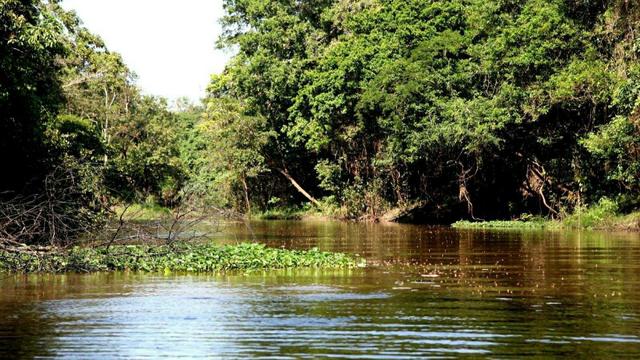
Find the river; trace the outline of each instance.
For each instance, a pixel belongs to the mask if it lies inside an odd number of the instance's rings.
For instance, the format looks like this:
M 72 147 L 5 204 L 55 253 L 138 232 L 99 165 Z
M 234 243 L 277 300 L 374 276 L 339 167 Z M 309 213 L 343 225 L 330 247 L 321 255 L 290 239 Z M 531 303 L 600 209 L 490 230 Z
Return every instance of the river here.
M 252 223 L 250 229 L 241 224 L 227 224 L 215 229 L 211 237 L 222 244 L 254 240 L 279 247 L 349 252 L 365 257 L 370 265 L 364 269 L 322 270 L 313 269 L 201 275 L 113 273 L 109 274 L 29 275 L 4 275 L 0 280 L 0 358 L 64 357 L 69 358 L 244 358 L 249 357 L 282 358 L 336 358 L 497 357 L 548 356 L 640 358 L 640 234 L 584 232 L 458 230 L 440 227 L 329 222 L 264 221 Z

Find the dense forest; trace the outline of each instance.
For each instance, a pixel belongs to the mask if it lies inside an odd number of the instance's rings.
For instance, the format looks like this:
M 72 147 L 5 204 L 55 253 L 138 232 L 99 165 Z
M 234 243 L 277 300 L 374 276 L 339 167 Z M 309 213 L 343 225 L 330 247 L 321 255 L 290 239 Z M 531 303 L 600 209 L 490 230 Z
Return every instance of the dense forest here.
M 183 104 L 181 113 L 169 111 L 166 100 L 143 95 L 135 85 L 135 74 L 127 67 L 119 54 L 109 51 L 104 42 L 81 25 L 81 21 L 74 13 L 63 10 L 58 1 L 20 0 L 1 0 L 0 6 L 0 156 L 3 172 L 0 182 L 0 238 L 26 243 L 47 241 L 55 243 L 73 241 L 76 237 L 108 220 L 113 204 L 147 199 L 167 205 L 175 204 L 186 177 L 180 154 L 181 136 L 195 119 L 196 108 Z
M 225 32 L 218 45 L 238 48 L 238 54 L 223 74 L 212 79 L 209 107 L 232 102 L 243 116 L 232 119 L 233 127 L 217 122 L 228 131 L 243 133 L 242 124 L 254 130 L 239 142 L 231 135 L 217 141 L 232 139 L 231 148 L 256 153 L 248 157 L 241 156 L 230 165 L 239 184 L 247 181 L 251 201 L 267 207 L 275 193 L 276 201 L 292 202 L 290 187 L 277 173 L 283 170 L 326 205 L 336 207 L 347 217 L 378 216 L 391 208 L 418 204 L 426 219 L 445 221 L 462 217 L 509 218 L 526 212 L 556 217 L 602 200 L 615 201 L 623 212 L 637 208 L 640 197 L 640 125 L 636 111 L 640 86 L 639 46 L 640 8 L 636 2 L 623 0 L 506 0 L 396 1 L 368 0 L 264 1 L 240 0 L 226 2 Z
M 173 207 L 188 201 L 202 208 L 233 209 L 246 213 L 278 208 L 313 207 L 333 216 L 354 219 L 376 219 L 393 209 L 414 209 L 417 221 L 445 223 L 463 218 L 476 219 L 514 218 L 526 213 L 557 218 L 599 203 L 621 212 L 632 212 L 640 207 L 640 36 L 640 4 L 626 0 L 279 0 L 225 0 L 224 32 L 217 45 L 237 52 L 222 74 L 214 75 L 202 105 L 181 101 L 171 107 L 166 100 L 142 94 L 135 84 L 136 74 L 101 39 L 84 27 L 75 13 L 63 10 L 57 0 L 0 0 L 0 157 L 4 176 L 0 177 L 0 208 L 3 234 L 27 243 L 49 238 L 70 239 L 107 219 L 117 204 L 143 202 Z

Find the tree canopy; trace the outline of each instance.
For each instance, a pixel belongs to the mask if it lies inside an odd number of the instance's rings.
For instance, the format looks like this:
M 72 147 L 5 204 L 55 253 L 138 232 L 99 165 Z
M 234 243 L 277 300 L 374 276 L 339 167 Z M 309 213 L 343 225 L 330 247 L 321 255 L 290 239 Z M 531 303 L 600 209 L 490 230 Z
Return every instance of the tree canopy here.
M 312 192 L 347 208 L 351 214 L 376 214 L 393 207 L 422 201 L 445 215 L 501 217 L 527 212 L 555 215 L 604 197 L 616 197 L 630 208 L 638 206 L 638 126 L 634 116 L 637 105 L 637 40 L 635 34 L 639 18 L 637 5 L 623 1 L 584 2 L 569 0 L 486 1 L 470 0 L 420 1 L 369 0 L 291 1 L 226 0 L 226 15 L 222 22 L 226 30 L 218 45 L 236 47 L 238 52 L 221 77 L 216 78 L 210 94 L 212 103 L 228 97 L 245 103 L 243 112 L 262 117 L 274 135 L 269 138 L 266 165 L 274 170 L 285 164 Z
M 238 51 L 222 73 L 212 77 L 204 103 L 191 105 L 183 101 L 171 108 L 165 99 L 142 94 L 135 84 L 136 76 L 119 55 L 85 27 L 75 13 L 63 10 L 56 0 L 5 0 L 0 3 L 0 157 L 11 175 L 0 178 L 0 198 L 41 193 L 50 175 L 60 168 L 69 173 L 88 210 L 119 202 L 147 201 L 172 206 L 193 197 L 205 206 L 228 207 L 243 211 L 310 204 L 349 218 L 378 217 L 392 208 L 417 207 L 429 221 L 444 222 L 461 218 L 507 218 L 529 213 L 558 217 L 607 197 L 627 212 L 640 205 L 640 82 L 639 41 L 640 10 L 635 2 L 620 0 L 585 1 L 567 0 L 280 0 L 224 0 L 223 32 L 217 46 Z

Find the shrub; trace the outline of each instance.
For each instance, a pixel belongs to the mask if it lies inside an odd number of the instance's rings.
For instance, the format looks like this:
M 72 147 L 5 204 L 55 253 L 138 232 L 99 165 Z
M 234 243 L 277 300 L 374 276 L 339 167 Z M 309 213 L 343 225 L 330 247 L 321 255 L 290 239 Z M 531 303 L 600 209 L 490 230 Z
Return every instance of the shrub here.
M 587 207 L 583 207 L 577 208 L 573 214 L 565 218 L 562 222 L 565 227 L 578 228 L 595 228 L 606 227 L 614 221 L 618 211 L 618 204 L 614 201 L 606 197 L 600 199 L 597 204 Z

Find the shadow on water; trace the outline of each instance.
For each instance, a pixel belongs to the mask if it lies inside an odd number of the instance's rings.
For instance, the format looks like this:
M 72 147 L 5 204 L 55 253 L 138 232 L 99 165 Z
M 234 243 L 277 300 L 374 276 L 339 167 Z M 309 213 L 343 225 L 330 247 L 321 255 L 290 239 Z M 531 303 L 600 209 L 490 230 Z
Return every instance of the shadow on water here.
M 355 357 L 479 356 L 511 357 L 524 355 L 601 357 L 640 356 L 640 235 L 573 232 L 464 231 L 427 226 L 269 221 L 253 223 L 251 232 L 241 225 L 230 224 L 214 239 L 221 242 L 239 242 L 252 239 L 276 246 L 350 252 L 365 256 L 372 265 L 365 269 L 321 270 L 292 270 L 210 275 L 176 275 L 108 274 L 45 276 L 16 276 L 0 280 L 0 357 L 101 357 L 154 358 L 159 356 L 220 357 L 274 356 L 295 358 L 320 356 Z

